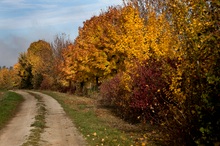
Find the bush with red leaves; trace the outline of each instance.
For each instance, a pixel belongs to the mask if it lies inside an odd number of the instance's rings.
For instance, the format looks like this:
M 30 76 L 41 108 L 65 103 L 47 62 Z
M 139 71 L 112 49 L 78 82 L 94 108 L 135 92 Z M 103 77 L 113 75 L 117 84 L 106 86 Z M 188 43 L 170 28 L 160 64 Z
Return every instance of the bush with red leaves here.
M 166 107 L 164 103 L 165 99 L 164 91 L 169 87 L 169 82 L 163 73 L 164 70 L 162 62 L 154 59 L 151 59 L 141 64 L 137 63 L 138 67 L 130 73 L 132 88 L 129 93 L 125 89 L 121 83 L 122 79 L 122 74 L 118 74 L 110 80 L 103 83 L 100 88 L 100 92 L 106 104 L 113 106 L 116 110 L 117 114 L 124 118 L 130 120 L 128 121 L 135 122 L 140 121 L 144 123 L 148 121 L 155 122 L 159 122 L 159 112 Z M 126 96 L 126 101 L 125 99 Z
M 131 75 L 133 83 L 133 93 L 131 106 L 142 109 L 148 107 L 154 100 L 156 95 L 159 90 L 163 88 L 164 84 L 164 82 L 162 78 L 161 79 L 162 72 L 161 68 L 161 64 L 157 62 L 153 63 L 148 63 L 143 66 L 139 66 L 136 71 L 137 73 L 138 74 L 133 74 Z

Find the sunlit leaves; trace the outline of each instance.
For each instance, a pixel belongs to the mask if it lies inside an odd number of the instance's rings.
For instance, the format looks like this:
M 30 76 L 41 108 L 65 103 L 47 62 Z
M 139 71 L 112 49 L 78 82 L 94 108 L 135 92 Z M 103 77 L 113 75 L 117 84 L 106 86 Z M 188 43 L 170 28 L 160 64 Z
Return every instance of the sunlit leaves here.
M 9 89 L 13 87 L 13 70 L 11 70 L 7 68 L 4 68 L 0 69 L 0 89 Z
M 125 71 L 133 66 L 133 61 L 137 60 L 141 61 L 148 58 L 148 51 L 149 49 L 146 44 L 145 38 L 145 34 L 144 29 L 145 29 L 144 22 L 139 16 L 139 12 L 131 6 L 125 6 L 127 7 L 119 8 L 121 7 L 116 8 L 110 7 L 107 12 L 105 12 L 97 16 L 92 17 L 90 20 L 85 21 L 83 27 L 79 29 L 79 36 L 76 38 L 73 49 L 67 49 L 64 53 L 66 57 L 64 63 L 69 67 L 65 69 L 66 74 L 71 74 L 73 80 L 79 82 L 85 81 L 89 81 L 99 83 L 99 80 L 107 78 L 121 71 Z M 76 78 L 75 76 L 79 76 Z M 77 75 L 81 74 L 80 76 Z
M 158 58 L 163 57 L 168 57 L 173 58 L 175 54 L 178 44 L 176 36 L 173 35 L 171 29 L 170 25 L 164 14 L 156 15 L 155 11 L 151 13 L 149 13 L 148 19 L 146 23 L 146 36 L 145 38 L 147 43 L 147 47 L 148 47 L 153 56 L 154 57 Z
M 18 59 L 18 63 L 14 66 L 15 73 L 16 72 L 21 79 L 20 86 L 20 88 L 32 88 L 34 87 L 36 89 L 40 88 L 41 84 L 41 83 L 47 75 L 51 74 L 52 64 L 53 59 L 52 56 L 52 51 L 49 44 L 46 42 L 41 40 L 37 42 L 33 42 L 25 53 L 21 53 Z
M 43 73 L 42 74 L 50 71 L 50 66 L 51 68 L 53 58 L 52 57 L 52 51 L 49 43 L 48 43 L 44 41 L 40 40 L 38 42 L 34 42 L 30 44 L 30 46 L 27 51 L 28 60 L 29 62 L 32 66 L 32 74 L 34 75 L 39 73 Z

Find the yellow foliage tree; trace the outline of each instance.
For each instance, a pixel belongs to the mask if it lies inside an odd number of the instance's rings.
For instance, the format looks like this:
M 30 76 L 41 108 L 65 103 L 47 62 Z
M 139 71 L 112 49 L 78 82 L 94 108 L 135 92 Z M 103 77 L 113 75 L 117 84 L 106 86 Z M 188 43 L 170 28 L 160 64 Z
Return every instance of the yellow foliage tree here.
M 30 46 L 27 51 L 27 55 L 28 61 L 30 64 L 31 65 L 31 69 L 33 77 L 32 81 L 33 87 L 37 89 L 38 88 L 40 87 L 41 83 L 46 75 L 50 75 L 52 70 L 53 61 L 52 50 L 49 43 L 45 42 L 46 41 L 39 40 L 38 42 L 34 42 L 30 44 Z
M 20 82 L 20 78 L 17 75 L 14 69 L 13 68 L 7 69 L 9 68 L 4 68 L 0 69 L 0 89 L 8 89 L 17 88 Z

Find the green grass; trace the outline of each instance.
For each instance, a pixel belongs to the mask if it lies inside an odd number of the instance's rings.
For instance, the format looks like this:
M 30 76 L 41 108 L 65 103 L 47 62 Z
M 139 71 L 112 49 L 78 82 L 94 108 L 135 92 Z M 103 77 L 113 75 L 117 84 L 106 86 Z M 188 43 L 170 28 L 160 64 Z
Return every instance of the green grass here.
M 35 119 L 34 123 L 30 126 L 34 127 L 31 131 L 31 133 L 28 138 L 27 141 L 21 146 L 38 146 L 40 141 L 41 134 L 44 130 L 45 126 L 46 128 L 46 123 L 45 119 L 46 109 L 44 104 L 42 100 L 42 97 L 38 95 L 31 92 L 27 92 L 36 98 L 38 100 L 37 105 L 38 109 L 37 114 L 35 117 Z
M 51 96 L 57 100 L 62 106 L 67 114 L 72 120 L 81 133 L 83 134 L 86 139 L 88 144 L 92 146 L 102 146 L 100 145 L 116 146 L 120 145 L 121 146 L 129 146 L 134 145 L 134 143 L 132 139 L 122 131 L 121 131 L 116 128 L 109 126 L 110 125 L 97 114 L 98 110 L 94 105 L 94 100 L 88 98 L 75 96 L 53 92 L 45 91 L 43 92 Z
M 18 108 L 21 102 L 24 100 L 22 96 L 16 93 L 8 91 L 5 91 L 1 90 L 0 93 L 0 129 L 4 127 L 7 122 L 13 117 L 18 110 Z

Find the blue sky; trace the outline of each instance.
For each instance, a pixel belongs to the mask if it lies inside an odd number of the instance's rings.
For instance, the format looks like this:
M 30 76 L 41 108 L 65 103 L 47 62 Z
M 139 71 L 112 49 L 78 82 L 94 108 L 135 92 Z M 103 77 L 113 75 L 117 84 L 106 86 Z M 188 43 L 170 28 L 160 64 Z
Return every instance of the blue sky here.
M 31 43 L 40 39 L 47 40 L 45 41 L 52 42 L 55 35 L 64 33 L 69 36 L 72 41 L 78 34 L 78 27 L 82 25 L 84 20 L 90 19 L 93 15 L 97 15 L 100 13 L 101 9 L 105 11 L 108 6 L 122 5 L 122 0 L 33 0 L 0 0 L 0 66 L 13 66 L 17 61 L 20 52 L 25 52 Z

